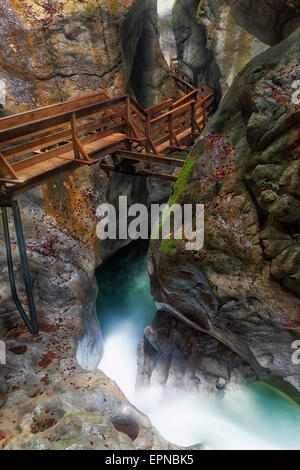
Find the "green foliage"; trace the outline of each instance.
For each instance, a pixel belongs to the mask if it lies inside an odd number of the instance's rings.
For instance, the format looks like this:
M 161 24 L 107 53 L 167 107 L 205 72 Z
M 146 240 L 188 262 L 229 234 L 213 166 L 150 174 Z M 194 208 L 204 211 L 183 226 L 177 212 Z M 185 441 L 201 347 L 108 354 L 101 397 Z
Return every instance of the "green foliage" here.
M 175 186 L 172 198 L 170 204 L 170 208 L 164 219 L 160 225 L 159 230 L 161 232 L 162 227 L 165 221 L 170 215 L 173 205 L 176 204 L 180 195 L 185 188 L 188 181 L 189 176 L 195 163 L 191 156 L 189 155 L 185 162 L 185 164 L 181 173 L 179 176 Z M 173 239 L 167 240 L 168 239 L 163 240 L 160 247 L 160 251 L 167 253 L 172 253 L 176 251 L 176 247 L 181 241 L 181 239 Z
M 171 206 L 176 203 L 181 193 L 184 189 L 187 183 L 190 174 L 195 162 L 190 155 L 189 155 L 186 160 L 183 168 L 176 182 L 173 194 L 171 201 Z
M 176 249 L 177 245 L 182 241 L 179 239 L 169 239 L 171 240 L 164 239 L 161 244 L 160 249 L 161 252 L 168 253 L 168 254 L 176 252 Z

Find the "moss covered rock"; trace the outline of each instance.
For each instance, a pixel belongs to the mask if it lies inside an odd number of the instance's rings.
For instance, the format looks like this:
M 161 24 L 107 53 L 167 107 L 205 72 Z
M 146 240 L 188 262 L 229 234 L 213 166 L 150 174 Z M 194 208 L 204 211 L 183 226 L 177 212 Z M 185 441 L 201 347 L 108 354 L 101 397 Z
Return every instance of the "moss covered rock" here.
M 151 268 L 153 293 L 161 309 L 186 322 L 191 327 L 200 329 L 227 346 L 248 363 L 259 377 L 281 387 L 300 401 L 300 382 L 299 369 L 291 362 L 291 345 L 300 332 L 299 265 L 300 200 L 298 192 L 299 164 L 299 105 L 294 105 L 291 100 L 293 82 L 300 79 L 298 63 L 300 32 L 300 28 L 286 39 L 254 59 L 240 72 L 202 136 L 193 149 L 189 158 L 195 163 L 190 165 L 188 179 L 185 171 L 176 188 L 176 201 L 180 203 L 203 203 L 205 207 L 205 247 L 195 252 L 186 252 L 184 239 L 173 245 L 171 250 L 164 250 L 165 244 L 153 243 Z M 203 275 L 197 285 L 197 272 Z M 207 297 L 214 308 L 207 308 Z M 193 271 L 193 276 L 187 275 L 185 270 Z M 211 288 L 203 291 L 205 283 Z M 202 307 L 204 298 L 206 302 L 206 310 Z

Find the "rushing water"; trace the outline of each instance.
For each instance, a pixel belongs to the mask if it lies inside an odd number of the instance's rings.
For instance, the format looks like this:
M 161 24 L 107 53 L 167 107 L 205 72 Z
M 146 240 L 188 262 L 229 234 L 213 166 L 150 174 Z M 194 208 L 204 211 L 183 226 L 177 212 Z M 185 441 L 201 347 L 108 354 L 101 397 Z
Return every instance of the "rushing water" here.
M 116 381 L 131 402 L 149 416 L 153 424 L 166 439 L 179 445 L 188 446 L 203 442 L 216 449 L 300 449 L 300 407 L 283 394 L 263 383 L 258 383 L 229 392 L 222 398 L 207 398 L 191 395 L 175 394 L 166 400 L 163 395 L 163 391 L 159 389 L 149 389 L 135 394 L 135 384 L 137 368 L 136 353 L 138 344 L 143 334 L 144 328 L 152 322 L 156 311 L 150 291 L 150 285 L 145 262 L 147 245 L 137 242 L 120 251 L 99 269 L 97 274 L 100 290 L 97 307 L 104 338 L 104 356 L 99 366 L 109 377 Z

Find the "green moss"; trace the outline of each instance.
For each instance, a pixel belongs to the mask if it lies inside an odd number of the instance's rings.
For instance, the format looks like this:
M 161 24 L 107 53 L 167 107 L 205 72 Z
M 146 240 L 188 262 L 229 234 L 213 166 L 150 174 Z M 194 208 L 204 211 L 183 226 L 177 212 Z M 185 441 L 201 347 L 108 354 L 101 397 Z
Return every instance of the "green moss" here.
M 119 5 L 117 1 L 113 0 L 97 0 L 93 2 L 92 2 L 87 5 L 86 4 L 86 9 L 87 13 L 91 15 L 95 14 L 97 10 L 102 9 L 106 10 L 112 13 L 117 13 L 119 9 Z
M 161 223 L 158 230 L 160 234 L 163 226 L 163 225 L 169 216 L 172 210 L 174 204 L 176 204 L 178 200 L 180 195 L 185 188 L 188 181 L 189 176 L 195 163 L 190 154 L 186 160 L 183 168 L 179 176 L 175 185 L 174 191 L 170 203 L 170 208 L 168 212 Z M 169 240 L 163 240 L 160 247 L 160 251 L 168 253 L 176 251 L 176 247 L 183 239 L 176 239 L 172 238 Z
M 208 0 L 200 0 L 198 5 L 196 17 L 197 22 L 200 23 L 201 19 L 200 17 L 201 13 L 201 10 L 203 6 L 204 6 L 207 1 Z
M 190 154 L 186 160 L 183 168 L 177 180 L 175 185 L 173 194 L 170 205 L 172 206 L 172 205 L 176 203 L 180 195 L 184 189 L 187 183 L 190 174 L 195 162 L 192 158 Z
M 172 253 L 176 252 L 176 249 L 177 245 L 182 241 L 179 239 L 174 239 L 166 240 L 167 239 L 163 240 L 162 241 L 160 248 L 160 251 L 166 253 Z

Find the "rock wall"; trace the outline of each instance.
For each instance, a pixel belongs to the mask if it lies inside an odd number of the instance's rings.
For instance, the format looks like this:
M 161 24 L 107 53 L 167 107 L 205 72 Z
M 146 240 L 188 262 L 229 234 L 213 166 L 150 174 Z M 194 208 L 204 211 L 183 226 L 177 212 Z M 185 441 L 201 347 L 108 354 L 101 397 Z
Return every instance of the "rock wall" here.
M 110 96 L 116 96 L 128 90 L 139 99 L 145 93 L 153 100 L 177 93 L 160 49 L 157 34 L 157 16 L 155 12 L 153 0 L 117 1 L 105 0 L 76 2 L 72 0 L 48 2 L 31 0 L 16 1 L 2 0 L 0 8 L 0 35 L 3 46 L 0 55 L 1 104 L 11 113 L 46 105 L 99 91 L 105 92 Z M 138 92 L 131 81 L 135 58 L 139 56 L 138 47 L 145 46 L 149 51 L 144 63 L 139 64 L 143 82 L 137 86 Z M 150 93 L 149 88 L 155 89 Z
M 170 59 L 177 57 L 177 50 L 172 21 L 172 10 L 170 7 L 170 11 L 164 12 L 159 18 L 159 36 L 161 48 L 168 63 L 170 63 Z
M 292 103 L 293 82 L 299 78 L 299 48 L 300 28 L 294 33 L 253 60 L 238 74 L 217 112 L 208 125 L 203 136 L 195 146 L 177 183 L 172 202 L 205 204 L 205 244 L 202 250 L 191 252 L 185 250 L 185 241 L 152 242 L 152 259 L 150 266 L 153 293 L 160 312 L 167 312 L 189 325 L 185 331 L 179 330 L 176 344 L 183 345 L 190 341 L 190 327 L 207 334 L 228 347 L 248 363 L 259 379 L 268 381 L 279 387 L 300 402 L 300 367 L 292 362 L 293 342 L 300 336 L 299 261 L 299 232 L 300 228 L 299 209 L 299 106 Z M 161 346 L 165 337 L 169 338 L 168 329 L 161 327 L 152 324 L 154 331 L 146 335 L 146 341 L 158 354 L 157 367 L 144 347 L 144 372 L 152 378 L 163 361 L 166 375 L 173 370 L 168 361 L 171 352 Z M 206 350 L 197 352 L 199 365 Z
M 130 94 L 134 96 L 143 107 L 147 108 L 169 97 L 177 98 L 179 94 L 174 82 L 170 75 L 169 68 L 160 48 L 157 9 L 157 4 L 156 0 L 147 0 L 147 2 L 136 0 L 122 27 L 121 37 L 124 60 L 127 88 Z
M 198 0 L 176 0 L 173 9 L 173 23 L 179 61 L 181 65 L 189 74 L 193 75 L 196 81 L 201 80 L 215 89 L 218 102 L 231 85 L 235 76 L 255 56 L 264 51 L 267 47 L 237 24 L 230 13 L 230 7 L 221 0 L 207 0 L 199 2 Z
M 80 368 L 75 358 L 76 353 L 81 366 L 87 369 L 94 369 L 101 359 L 102 347 L 101 331 L 95 313 L 97 286 L 94 274 L 95 269 L 101 262 L 99 241 L 96 236 L 96 210 L 101 202 L 106 202 L 112 180 L 97 165 L 66 172 L 51 179 L 44 185 L 19 197 L 39 323 L 40 334 L 32 338 L 23 324 L 12 300 L 9 286 L 2 225 L 0 221 L 0 338 L 7 343 L 7 364 L 0 367 L 0 447 L 6 449 L 113 449 L 164 448 L 168 446 L 155 431 L 147 419 L 133 408 L 113 383 L 99 371 L 88 373 Z M 1 114 L 18 112 L 102 90 L 112 97 L 129 91 L 142 100 L 144 87 L 150 93 L 149 104 L 176 91 L 158 44 L 154 14 L 149 18 L 148 11 L 153 9 L 153 1 L 101 0 L 32 1 L 2 0 L 0 7 L 0 34 L 3 47 L 0 53 L 0 88 Z M 136 86 L 130 78 L 139 54 L 140 40 L 145 31 L 151 30 L 148 59 L 158 61 L 155 66 L 149 62 L 154 72 Z M 22 304 L 27 308 L 13 224 L 9 218 L 18 291 Z M 148 193 L 142 195 L 136 182 L 127 182 L 126 191 L 134 201 L 148 197 Z M 124 43 L 124 30 L 128 36 Z
M 300 25 L 300 5 L 298 0 L 271 0 L 266 2 L 265 0 L 225 0 L 227 4 L 231 6 L 231 14 L 237 23 L 266 44 L 273 45 L 279 42 L 297 29 Z

